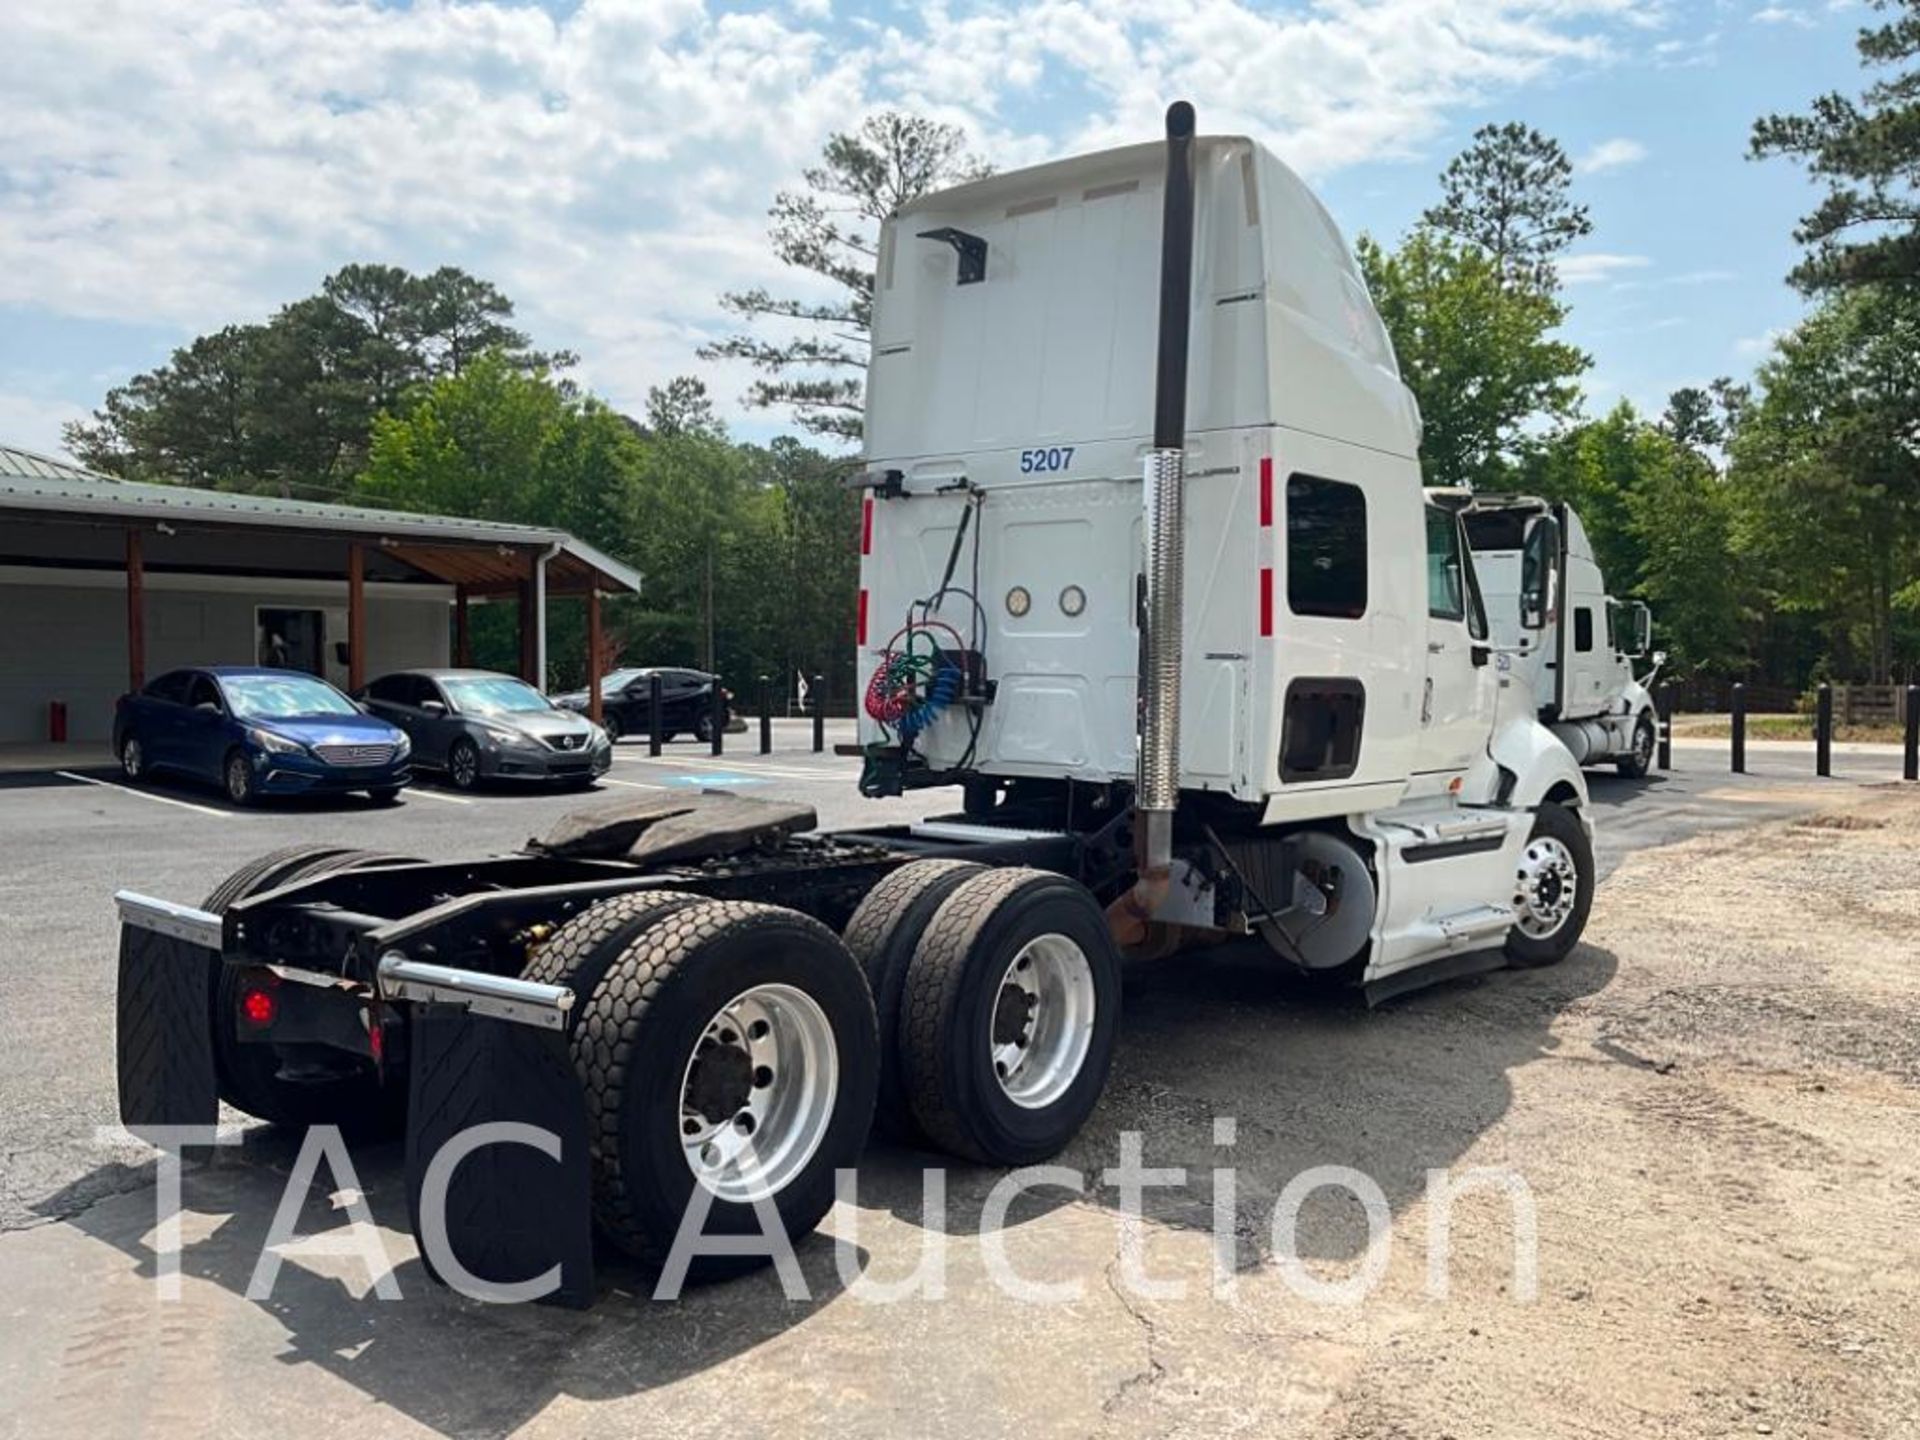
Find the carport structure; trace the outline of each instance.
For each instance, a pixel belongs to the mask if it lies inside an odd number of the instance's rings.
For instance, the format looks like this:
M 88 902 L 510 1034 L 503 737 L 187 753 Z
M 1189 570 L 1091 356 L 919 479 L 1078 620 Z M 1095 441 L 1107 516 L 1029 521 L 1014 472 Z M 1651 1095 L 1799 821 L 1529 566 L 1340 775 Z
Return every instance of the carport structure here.
M 195 663 L 290 663 L 355 689 L 383 669 L 471 662 L 470 605 L 512 599 L 519 604 L 519 672 L 536 685 L 547 676 L 546 606 L 550 597 L 584 597 L 587 613 L 587 671 L 596 714 L 607 652 L 601 624 L 602 595 L 639 592 L 639 573 L 566 532 L 541 527 L 117 480 L 56 459 L 0 445 L 0 740 L 43 740 L 50 704 L 64 702 L 75 716 L 75 739 L 104 736 L 113 697 L 164 669 Z

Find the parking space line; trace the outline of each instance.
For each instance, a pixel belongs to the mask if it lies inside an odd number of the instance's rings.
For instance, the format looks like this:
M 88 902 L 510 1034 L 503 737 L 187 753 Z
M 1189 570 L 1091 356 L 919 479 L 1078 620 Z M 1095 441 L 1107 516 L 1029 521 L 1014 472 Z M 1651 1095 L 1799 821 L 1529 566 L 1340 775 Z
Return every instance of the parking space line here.
M 73 781 L 115 790 L 134 797 L 189 810 L 222 819 L 233 818 L 236 812 L 204 806 L 168 797 L 150 793 L 120 784 L 63 770 L 53 772 L 59 776 Z
M 433 790 L 409 785 L 404 793 L 410 798 L 416 797 L 432 799 L 462 805 L 470 805 L 475 802 L 468 798 L 443 794 Z
M 641 782 L 622 780 L 604 775 L 600 777 L 600 783 L 609 784 L 629 788 L 635 788 L 649 790 L 665 790 L 671 787 Z
M 654 764 L 706 773 L 729 770 L 744 774 L 754 774 L 801 780 L 829 780 L 844 779 L 849 772 L 845 769 L 803 768 L 789 764 L 771 764 L 757 763 L 757 759 L 738 759 L 726 756 L 695 760 L 676 757 L 632 757 L 620 756 L 622 760 L 635 764 Z

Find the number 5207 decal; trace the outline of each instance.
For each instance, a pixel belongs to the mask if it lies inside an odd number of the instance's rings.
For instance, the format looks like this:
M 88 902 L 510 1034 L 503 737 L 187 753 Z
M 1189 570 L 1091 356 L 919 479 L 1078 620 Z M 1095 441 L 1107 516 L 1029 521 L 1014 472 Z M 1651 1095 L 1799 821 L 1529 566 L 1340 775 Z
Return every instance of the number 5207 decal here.
M 1039 473 L 1062 472 L 1069 468 L 1076 448 L 1070 446 L 1021 450 L 1019 460 L 1020 473 Z

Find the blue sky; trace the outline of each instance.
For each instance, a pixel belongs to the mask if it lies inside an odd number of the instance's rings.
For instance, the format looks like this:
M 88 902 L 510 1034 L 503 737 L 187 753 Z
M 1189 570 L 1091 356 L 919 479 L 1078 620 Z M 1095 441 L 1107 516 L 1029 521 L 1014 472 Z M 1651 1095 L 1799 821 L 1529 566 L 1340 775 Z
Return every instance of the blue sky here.
M 463 265 L 503 286 L 539 345 L 578 350 L 586 383 L 629 410 L 673 373 L 703 373 L 743 434 L 776 433 L 780 419 L 731 409 L 748 377 L 694 360 L 695 346 L 726 328 L 713 297 L 746 284 L 793 288 L 764 250 L 764 209 L 836 129 L 895 104 L 961 123 L 1001 168 L 1155 133 L 1166 100 L 1192 98 L 1207 130 L 1259 135 L 1317 186 L 1345 230 L 1396 238 L 1434 197 L 1436 173 L 1481 122 L 1522 119 L 1559 138 L 1582 165 L 1576 186 L 1596 225 L 1567 266 L 1570 337 L 1593 354 L 1589 409 L 1627 399 L 1654 409 L 1674 386 L 1747 373 L 1803 308 L 1781 279 L 1796 257 L 1789 233 L 1816 193 L 1792 165 L 1743 159 L 1752 119 L 1861 82 L 1852 37 L 1873 12 L 1860 0 L 940 0 L 593 0 L 343 3 L 339 0 L 72 0 L 6 7 L 0 30 L 11 78 L 0 117 L 0 440 L 53 451 L 62 423 L 199 331 L 263 316 L 350 260 Z

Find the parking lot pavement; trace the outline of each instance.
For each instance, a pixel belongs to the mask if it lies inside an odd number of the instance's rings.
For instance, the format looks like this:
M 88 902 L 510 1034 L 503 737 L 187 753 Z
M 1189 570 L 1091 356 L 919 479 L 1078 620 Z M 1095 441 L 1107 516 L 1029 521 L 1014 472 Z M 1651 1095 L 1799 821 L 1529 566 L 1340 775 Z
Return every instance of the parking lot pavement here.
M 354 1259 L 289 1259 L 271 1302 L 242 1299 L 294 1153 L 291 1143 L 260 1128 L 188 1177 L 184 1300 L 173 1310 L 151 1304 L 153 1201 L 151 1153 L 126 1141 L 94 1142 L 95 1126 L 112 1126 L 113 891 L 121 886 L 192 902 L 249 857 L 287 843 L 334 842 L 431 857 L 511 849 L 583 800 L 577 795 L 418 791 L 391 809 L 349 800 L 236 812 L 210 792 L 171 785 L 133 792 L 106 773 L 0 775 L 0 1282 L 8 1345 L 0 1355 L 0 1411 L 21 1434 L 278 1433 L 315 1418 L 360 1434 L 577 1434 L 606 1422 L 626 1433 L 731 1434 L 797 1426 L 832 1410 L 849 1434 L 1131 1431 L 1134 1402 L 1173 1376 L 1191 1392 L 1195 1433 L 1215 1433 L 1235 1416 L 1314 1414 L 1359 1356 L 1309 1327 L 1277 1341 L 1256 1318 L 1209 1328 L 1204 1354 L 1160 1345 L 1155 1317 L 1111 1284 L 1116 1255 L 1111 1215 L 1063 1196 L 1033 1200 L 1006 1222 L 1007 1251 L 1025 1269 L 1097 1277 L 1079 1303 L 1037 1307 L 1000 1296 L 981 1279 L 988 1249 L 970 1236 L 954 1263 L 961 1308 L 848 1304 L 834 1247 L 821 1239 L 801 1251 L 812 1299 L 785 1301 L 771 1275 L 718 1287 L 671 1306 L 645 1304 L 643 1278 L 612 1265 L 602 1303 L 587 1315 L 473 1305 L 429 1285 L 407 1239 L 400 1159 L 391 1146 L 356 1152 L 360 1183 L 397 1265 L 405 1304 L 378 1304 Z M 1446 987 L 1372 1015 L 1301 993 L 1242 948 L 1147 973 L 1129 1003 L 1126 1043 L 1101 1113 L 1062 1163 L 1097 1175 L 1127 1128 L 1200 1168 L 1221 1159 L 1206 1139 L 1215 1114 L 1248 1115 L 1240 1152 L 1269 1204 L 1287 1177 L 1323 1160 L 1357 1164 L 1378 1176 L 1394 1214 L 1414 1205 L 1428 1168 L 1462 1162 L 1511 1105 L 1515 1073 L 1556 1048 L 1548 1030 L 1638 959 L 1590 946 L 1553 971 Z M 1756 755 L 1755 774 L 1735 778 L 1676 746 L 1680 769 L 1639 782 L 1591 776 L 1603 871 L 1612 874 L 1634 851 L 1842 803 L 1861 792 L 1851 780 L 1816 781 L 1795 756 Z M 814 803 L 825 826 L 909 817 L 954 803 L 947 793 L 868 803 L 852 792 L 856 761 L 809 752 L 804 734 L 763 759 L 736 735 L 719 761 L 688 744 L 651 760 L 642 744 L 623 744 L 607 788 L 722 788 Z M 878 1147 L 862 1169 L 852 1270 L 889 1280 L 910 1270 L 921 1241 L 919 1155 Z M 1151 1213 L 1158 1255 L 1203 1264 L 1205 1194 L 1178 1191 Z M 978 1221 L 995 1173 L 957 1169 L 950 1178 L 950 1231 Z M 1318 1218 L 1309 1252 L 1337 1265 L 1360 1254 L 1352 1213 Z M 301 1228 L 325 1229 L 338 1219 L 325 1182 L 308 1197 Z M 1869 782 L 1898 773 L 1872 755 L 1846 767 Z

